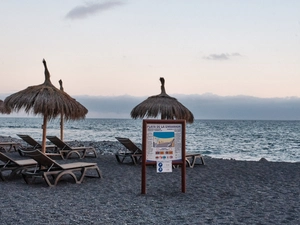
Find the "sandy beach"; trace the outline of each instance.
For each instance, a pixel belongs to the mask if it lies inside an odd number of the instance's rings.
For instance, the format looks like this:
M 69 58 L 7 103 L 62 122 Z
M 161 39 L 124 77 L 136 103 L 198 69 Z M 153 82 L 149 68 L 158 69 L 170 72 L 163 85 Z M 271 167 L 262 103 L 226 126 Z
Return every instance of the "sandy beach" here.
M 118 142 L 99 142 L 95 143 L 84 143 L 95 146 L 98 152 L 98 158 L 86 158 L 79 161 L 97 162 L 99 167 L 103 174 L 103 178 L 85 178 L 83 184 L 74 184 L 73 180 L 66 177 L 60 181 L 56 187 L 50 188 L 41 180 L 28 186 L 20 176 L 1 183 L 1 201 L 0 206 L 1 224 L 139 224 L 300 224 L 300 178 L 299 174 L 300 168 L 300 163 L 290 163 L 259 161 L 243 161 L 216 159 L 205 157 L 206 166 L 198 166 L 186 169 L 186 193 L 181 193 L 181 172 L 179 168 L 175 168 L 172 173 L 157 174 L 155 167 L 147 167 L 147 191 L 146 195 L 141 195 L 141 165 L 135 166 L 131 164 L 119 164 L 112 153 L 119 149 Z M 77 159 L 59 160 L 60 163 L 78 161 Z M 18 153 L 11 153 L 14 157 L 18 157 Z

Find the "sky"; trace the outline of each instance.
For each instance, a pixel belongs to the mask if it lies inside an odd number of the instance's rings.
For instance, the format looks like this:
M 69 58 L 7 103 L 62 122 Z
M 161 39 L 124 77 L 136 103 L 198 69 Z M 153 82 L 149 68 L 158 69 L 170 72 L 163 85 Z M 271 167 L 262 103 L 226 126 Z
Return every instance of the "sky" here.
M 296 0 L 180 0 L 111 0 L 88 1 L 76 0 L 53 1 L 1 1 L 0 14 L 0 72 L 1 76 L 0 89 L 1 100 L 13 93 L 44 82 L 44 68 L 41 60 L 46 59 L 53 85 L 59 87 L 58 80 L 63 79 L 64 89 L 68 94 L 84 101 L 88 106 L 90 116 L 116 115 L 116 108 L 109 102 L 114 102 L 121 107 L 128 102 L 130 108 L 148 96 L 160 94 L 160 76 L 166 79 L 166 90 L 169 95 L 179 97 L 183 104 L 194 109 L 199 118 L 232 117 L 230 113 L 233 109 L 241 108 L 238 118 L 246 118 L 247 108 L 255 106 L 260 114 L 250 118 L 265 118 L 264 114 L 273 107 L 260 111 L 261 106 L 269 106 L 275 103 L 286 109 L 293 106 L 295 98 L 300 98 L 300 1 Z M 94 112 L 95 104 L 102 105 L 102 112 Z M 218 99 L 211 101 L 219 105 L 206 104 L 212 97 Z M 115 111 L 105 112 L 104 106 Z M 228 111 L 228 106 L 233 106 L 233 101 L 235 106 Z M 131 96 L 134 101 L 126 102 Z M 282 118 L 279 114 L 273 118 Z
M 32 85 L 43 83 L 44 79 L 43 57 L 47 61 L 52 83 L 58 87 L 58 80 L 63 79 L 65 91 L 71 95 L 108 96 L 130 95 L 135 96 L 149 96 L 160 92 L 159 76 L 166 78 L 166 89 L 168 94 L 200 94 L 210 93 L 222 96 L 244 95 L 265 98 L 295 96 L 300 96 L 300 16 L 299 12 L 300 0 L 253 0 L 249 1 L 229 0 L 125 0 L 88 1 L 76 0 L 52 1 L 11 1 L 1 1 L 0 16 L 0 26 L 1 32 L 0 53 L 1 93 L 10 94 Z

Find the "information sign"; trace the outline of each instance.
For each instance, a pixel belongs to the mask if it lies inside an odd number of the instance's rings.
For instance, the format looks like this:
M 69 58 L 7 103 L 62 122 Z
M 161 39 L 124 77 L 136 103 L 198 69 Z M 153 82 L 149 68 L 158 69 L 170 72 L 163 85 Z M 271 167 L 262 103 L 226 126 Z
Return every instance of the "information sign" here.
M 172 172 L 172 165 L 181 165 L 182 175 L 182 192 L 185 192 L 185 137 L 185 127 L 186 125 L 185 120 L 143 120 L 143 150 L 142 177 L 142 194 L 146 194 L 146 165 L 155 165 L 156 163 L 158 173 L 168 172 Z

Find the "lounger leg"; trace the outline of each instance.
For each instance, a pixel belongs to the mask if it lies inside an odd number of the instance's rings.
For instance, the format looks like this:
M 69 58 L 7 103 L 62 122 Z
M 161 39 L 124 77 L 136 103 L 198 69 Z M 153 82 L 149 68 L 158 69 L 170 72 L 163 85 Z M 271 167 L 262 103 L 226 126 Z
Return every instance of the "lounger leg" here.
M 94 155 L 89 157 L 92 157 L 97 158 L 97 155 L 96 150 L 91 148 L 92 149 L 87 149 L 91 151 L 90 152 L 94 153 L 92 154 Z M 87 153 L 88 153 L 88 152 L 87 151 Z
M 69 170 L 65 170 L 57 173 L 49 172 L 44 172 L 42 175 L 45 181 L 49 187 L 53 187 L 57 185 L 62 176 L 66 175 L 66 174 L 71 176 L 74 179 L 75 183 L 79 184 L 80 183 L 76 176 L 73 172 L 74 171 Z M 53 182 L 50 181 L 49 177 L 50 175 L 53 180 Z
M 135 156 L 135 159 L 137 164 L 141 163 L 142 159 L 142 156 Z
M 135 156 L 131 156 L 132 161 L 134 165 L 138 165 L 137 164 Z
M 43 178 L 49 187 L 52 187 L 56 185 L 53 185 L 50 181 L 48 177 L 44 172 L 43 174 Z
M 30 182 L 27 175 L 23 174 L 22 175 L 22 176 L 26 184 L 29 184 Z
M 193 168 L 195 164 L 196 158 L 196 156 L 192 156 L 192 161 L 190 165 L 191 168 Z
M 2 173 L 2 170 L 0 173 L 0 177 L 2 181 L 5 181 L 5 179 Z
M 21 174 L 24 169 L 25 168 L 17 168 L 13 170 L 12 171 L 9 176 L 12 177 L 17 176 L 15 175 Z
M 81 175 L 79 179 L 79 183 L 81 183 L 83 181 L 84 177 L 97 178 L 102 178 L 102 174 L 99 168 L 97 167 L 99 166 L 93 166 L 89 167 L 86 167 L 82 168 L 81 173 Z M 86 174 L 88 170 L 92 170 L 95 169 L 98 175 L 99 176 L 86 175 Z
M 201 156 L 193 156 L 193 161 L 192 165 L 194 168 L 194 165 L 196 165 L 196 161 L 198 157 L 201 161 L 201 164 L 200 165 L 205 165 L 204 159 L 203 156 L 199 155 Z M 198 165 L 200 164 L 197 164 Z
M 63 171 L 57 175 L 54 181 L 54 185 L 52 186 L 56 186 L 61 177 L 67 174 L 71 176 L 71 178 L 72 176 L 76 184 L 78 184 L 82 182 L 78 180 L 76 176 L 72 171 L 68 170 L 65 171 Z
M 81 174 L 78 181 L 79 183 L 83 183 L 82 182 L 85 176 L 87 169 L 86 168 L 82 168 L 81 170 Z
M 119 162 L 123 163 L 126 157 L 126 155 L 122 156 L 122 159 L 119 160 Z M 121 155 L 117 156 L 120 157 L 120 156 Z
M 200 159 L 201 158 L 202 165 L 205 165 L 204 159 L 201 155 Z
M 85 158 L 86 154 L 86 151 L 88 150 L 84 149 L 81 156 L 81 159 Z
M 98 166 L 95 168 L 98 174 L 99 179 L 100 178 L 103 178 L 102 173 L 98 167 Z
M 121 163 L 119 156 L 120 155 L 115 154 L 115 156 L 118 162 Z
M 71 151 L 67 154 L 66 159 L 68 159 L 73 153 L 78 154 L 76 155 L 80 158 L 82 158 L 82 157 L 78 151 Z
M 99 166 L 95 166 L 91 167 L 87 167 L 83 169 L 85 169 L 84 174 L 85 177 L 90 177 L 99 178 L 103 178 L 102 173 L 98 167 Z M 88 170 L 93 170 L 91 169 L 95 169 L 98 175 L 99 176 L 85 175 Z
M 42 175 L 38 173 L 38 174 L 24 172 L 23 171 L 22 176 L 26 184 L 30 184 L 34 182 L 37 177 L 42 177 Z
M 191 167 L 191 164 L 188 158 L 186 158 L 186 162 L 189 167 Z
M 20 156 L 25 156 L 24 152 L 19 148 L 17 150 Z

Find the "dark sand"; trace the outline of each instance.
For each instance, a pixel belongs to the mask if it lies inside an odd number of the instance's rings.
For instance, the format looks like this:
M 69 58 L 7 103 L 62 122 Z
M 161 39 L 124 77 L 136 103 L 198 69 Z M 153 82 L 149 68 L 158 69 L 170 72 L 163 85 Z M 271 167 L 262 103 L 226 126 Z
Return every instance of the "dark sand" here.
M 97 162 L 104 178 L 85 178 L 83 184 L 74 184 L 73 180 L 66 177 L 61 180 L 56 187 L 49 188 L 44 181 L 40 180 L 33 184 L 28 185 L 19 177 L 5 181 L 0 181 L 1 190 L 0 205 L 0 224 L 53 224 L 57 225 L 68 224 L 294 224 L 300 224 L 300 163 L 285 163 L 261 161 L 257 162 L 228 160 L 205 158 L 206 165 L 186 169 L 186 193 L 181 193 L 181 168 L 175 168 L 172 173 L 157 174 L 154 167 L 147 167 L 147 195 L 141 195 L 141 166 L 135 166 L 131 164 L 118 164 L 114 156 L 107 150 L 103 151 L 99 148 L 118 148 L 115 142 L 98 142 L 93 144 L 99 151 L 99 158 L 87 158 L 80 161 Z M 74 160 L 58 161 L 64 163 L 78 160 Z M 14 157 L 18 157 L 17 153 L 11 153 Z

